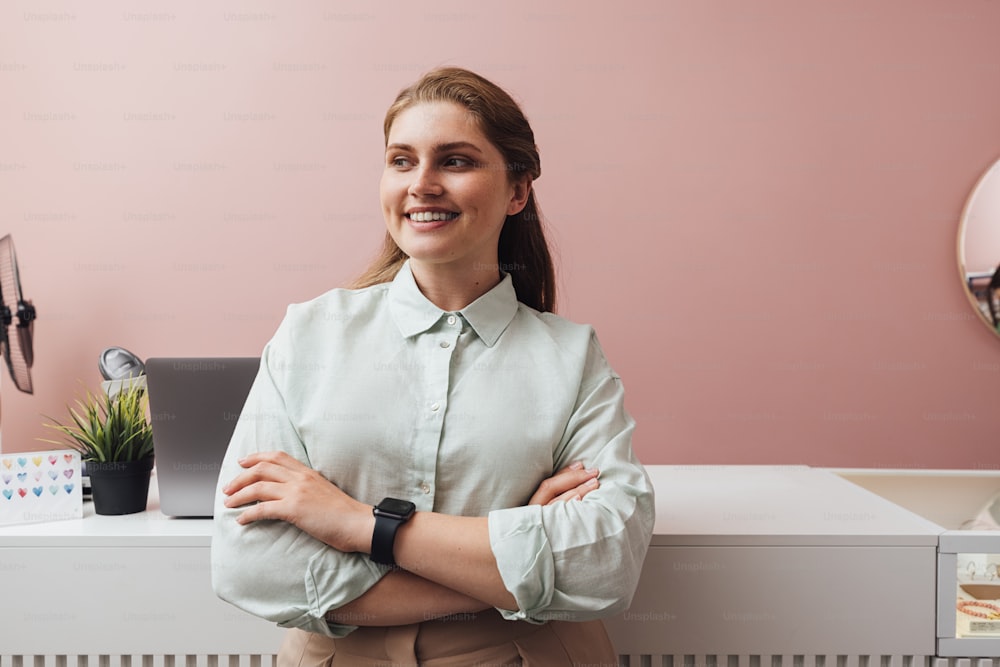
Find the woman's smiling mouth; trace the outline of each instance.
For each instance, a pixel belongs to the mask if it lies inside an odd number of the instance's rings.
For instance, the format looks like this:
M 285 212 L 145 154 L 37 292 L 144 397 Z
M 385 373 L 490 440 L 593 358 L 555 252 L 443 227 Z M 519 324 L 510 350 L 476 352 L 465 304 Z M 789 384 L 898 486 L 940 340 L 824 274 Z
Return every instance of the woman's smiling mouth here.
M 412 222 L 424 222 L 449 221 L 460 217 L 458 213 L 443 211 L 418 211 L 404 214 L 405 217 Z

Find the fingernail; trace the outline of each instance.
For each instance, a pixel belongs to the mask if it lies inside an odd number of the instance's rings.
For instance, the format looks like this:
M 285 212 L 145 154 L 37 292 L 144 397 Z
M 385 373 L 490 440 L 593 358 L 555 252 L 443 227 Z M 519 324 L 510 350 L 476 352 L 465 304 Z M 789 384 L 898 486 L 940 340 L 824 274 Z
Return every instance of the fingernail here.
M 600 471 L 596 468 L 590 468 L 586 470 L 587 473 L 593 475 L 597 475 Z
M 599 485 L 598 479 L 595 477 L 590 479 L 585 482 L 585 485 L 589 487 L 595 487 Z
M 577 461 L 570 464 L 569 468 L 575 470 L 579 470 L 584 468 L 583 463 L 579 461 Z

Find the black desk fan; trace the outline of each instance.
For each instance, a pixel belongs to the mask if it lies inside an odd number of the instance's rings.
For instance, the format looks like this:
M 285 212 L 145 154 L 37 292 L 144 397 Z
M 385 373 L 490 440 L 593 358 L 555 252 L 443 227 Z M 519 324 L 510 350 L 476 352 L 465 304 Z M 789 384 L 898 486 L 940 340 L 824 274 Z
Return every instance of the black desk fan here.
M 34 393 L 30 370 L 33 363 L 33 323 L 36 317 L 36 311 L 32 303 L 23 298 L 14 246 L 10 234 L 0 238 L 0 350 L 16 387 L 21 391 L 30 394 Z

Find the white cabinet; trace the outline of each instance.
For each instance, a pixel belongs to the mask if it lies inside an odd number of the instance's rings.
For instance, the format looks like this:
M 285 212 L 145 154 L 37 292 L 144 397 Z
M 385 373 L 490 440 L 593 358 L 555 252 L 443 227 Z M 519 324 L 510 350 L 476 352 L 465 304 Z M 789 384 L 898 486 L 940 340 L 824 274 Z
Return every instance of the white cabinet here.
M 85 503 L 83 519 L 0 528 L 0 656 L 25 658 L 33 656 L 268 656 L 276 653 L 283 631 L 218 599 L 211 590 L 209 562 L 211 520 L 200 519 L 172 520 L 159 513 L 154 479 L 148 512 L 122 516 L 96 516 L 91 503 Z
M 641 580 L 630 610 L 606 623 L 624 664 L 721 667 L 839 667 L 927 665 L 935 655 L 995 655 L 1000 638 L 956 638 L 955 564 L 970 538 L 983 553 L 1000 554 L 1000 533 L 978 536 L 945 524 L 973 511 L 944 506 L 919 477 L 901 485 L 897 473 L 814 469 L 803 466 L 648 466 L 656 490 L 657 522 Z M 284 631 L 218 600 L 211 591 L 209 564 L 211 521 L 166 519 L 158 510 L 154 483 L 149 512 L 121 517 L 94 516 L 88 503 L 82 520 L 0 528 L 0 667 L 29 663 L 31 656 L 66 656 L 55 663 L 99 665 L 222 664 L 269 665 Z M 976 506 L 1000 480 L 987 480 L 968 505 Z
M 935 522 L 939 529 L 938 541 L 936 655 L 945 657 L 1000 658 L 1000 531 L 976 529 L 975 518 L 984 505 L 1000 491 L 1000 472 L 988 470 L 966 471 L 893 471 L 856 470 L 841 473 L 845 478 L 874 492 Z
M 658 520 L 640 586 L 629 612 L 607 624 L 618 649 L 633 656 L 678 656 L 688 665 L 790 664 L 879 664 L 906 656 L 926 657 L 935 655 L 935 585 L 939 526 L 827 471 L 802 467 L 742 466 L 650 466 L 657 494 Z

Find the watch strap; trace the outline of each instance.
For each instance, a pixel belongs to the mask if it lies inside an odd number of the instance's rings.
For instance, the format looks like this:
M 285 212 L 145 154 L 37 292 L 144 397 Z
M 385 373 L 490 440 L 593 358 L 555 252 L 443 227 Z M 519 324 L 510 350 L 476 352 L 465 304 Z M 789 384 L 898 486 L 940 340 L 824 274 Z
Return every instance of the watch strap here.
M 388 565 L 396 565 L 393 552 L 396 533 L 405 520 L 397 517 L 382 515 L 376 513 L 374 530 L 372 538 L 370 559 L 377 563 Z

